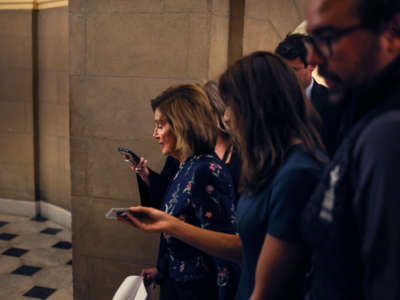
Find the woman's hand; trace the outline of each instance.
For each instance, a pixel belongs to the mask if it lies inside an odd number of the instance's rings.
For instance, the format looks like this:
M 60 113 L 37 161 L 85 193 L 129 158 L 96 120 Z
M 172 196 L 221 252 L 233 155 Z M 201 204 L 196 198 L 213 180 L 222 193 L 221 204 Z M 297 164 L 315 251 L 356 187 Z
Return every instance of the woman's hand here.
M 131 157 L 130 162 L 131 162 L 130 169 L 134 172 L 141 177 L 141 179 L 145 182 L 147 186 L 150 186 L 149 176 L 150 172 L 147 166 L 148 163 L 149 162 L 142 157 L 141 157 L 139 162 L 137 164 Z
M 136 206 L 138 207 L 131 207 L 126 214 L 126 219 L 119 217 L 117 219 L 127 224 L 132 225 L 137 228 L 149 232 L 167 232 L 172 223 L 176 220 L 176 218 L 160 210 L 148 207 Z
M 154 268 L 146 268 L 142 269 L 141 274 L 142 277 L 143 275 L 145 287 L 146 286 L 148 286 L 156 281 L 160 276 L 161 275 L 156 267 L 152 267 Z
M 186 243 L 211 255 L 238 263 L 241 263 L 242 244 L 238 235 L 218 232 L 198 227 L 185 222 L 160 210 L 148 207 L 136 206 L 138 207 L 131 207 L 125 217 L 118 216 L 118 220 L 135 227 L 148 232 L 161 232 L 181 240 Z

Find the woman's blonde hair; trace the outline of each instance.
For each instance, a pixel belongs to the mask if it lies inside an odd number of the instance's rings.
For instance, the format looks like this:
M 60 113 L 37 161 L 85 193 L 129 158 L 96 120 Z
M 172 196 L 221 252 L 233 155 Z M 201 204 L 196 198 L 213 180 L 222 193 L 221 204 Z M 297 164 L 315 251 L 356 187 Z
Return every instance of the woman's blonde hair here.
M 157 108 L 167 120 L 172 128 L 177 140 L 176 149 L 183 157 L 185 157 L 213 152 L 218 131 L 213 112 L 206 94 L 202 88 L 192 84 L 181 84 L 181 85 L 170 87 L 157 97 L 151 100 L 151 105 L 154 112 Z

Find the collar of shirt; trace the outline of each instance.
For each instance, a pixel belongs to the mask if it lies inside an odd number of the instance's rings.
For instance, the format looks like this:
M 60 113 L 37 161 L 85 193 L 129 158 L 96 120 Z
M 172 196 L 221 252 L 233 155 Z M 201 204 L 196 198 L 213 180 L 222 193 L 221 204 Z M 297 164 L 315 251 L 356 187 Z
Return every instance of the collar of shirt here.
M 312 80 L 310 84 L 306 89 L 305 92 L 308 99 L 311 100 L 311 94 L 314 83 L 314 79 L 312 77 Z

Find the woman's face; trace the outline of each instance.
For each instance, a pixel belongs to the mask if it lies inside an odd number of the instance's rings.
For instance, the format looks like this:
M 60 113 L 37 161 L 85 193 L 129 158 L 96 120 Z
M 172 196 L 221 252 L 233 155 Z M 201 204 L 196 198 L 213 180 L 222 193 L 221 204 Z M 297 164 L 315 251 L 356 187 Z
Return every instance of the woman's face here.
M 233 114 L 232 109 L 230 106 L 227 106 L 224 113 L 223 119 L 224 123 L 228 129 L 232 129 Z
M 158 108 L 154 111 L 155 128 L 153 134 L 153 136 L 161 146 L 161 150 L 162 154 L 167 156 L 171 156 L 179 160 L 179 156 L 176 150 L 176 137 L 173 132 L 172 127 L 164 115 L 160 112 Z

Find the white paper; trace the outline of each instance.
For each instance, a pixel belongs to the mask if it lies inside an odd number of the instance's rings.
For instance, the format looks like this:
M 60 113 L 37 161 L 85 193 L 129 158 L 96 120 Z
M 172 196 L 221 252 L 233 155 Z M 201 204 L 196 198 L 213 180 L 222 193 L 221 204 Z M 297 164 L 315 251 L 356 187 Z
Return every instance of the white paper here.
M 127 276 L 120 286 L 115 294 L 113 298 L 113 300 L 149 300 L 147 291 L 146 290 L 143 280 L 143 276 Z

